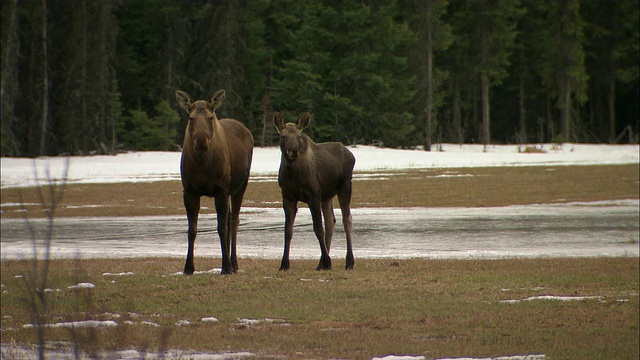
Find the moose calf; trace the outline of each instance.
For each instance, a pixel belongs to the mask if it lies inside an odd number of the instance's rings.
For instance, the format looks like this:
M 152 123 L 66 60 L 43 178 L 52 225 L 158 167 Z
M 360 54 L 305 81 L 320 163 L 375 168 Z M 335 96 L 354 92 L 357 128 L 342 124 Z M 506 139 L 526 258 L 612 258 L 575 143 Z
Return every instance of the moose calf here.
M 340 142 L 314 143 L 302 130 L 308 126 L 310 121 L 310 113 L 302 113 L 294 123 L 286 123 L 282 114 L 276 112 L 273 118 L 274 124 L 280 135 L 281 162 L 279 170 L 278 181 L 282 194 L 285 217 L 285 244 L 280 270 L 288 270 L 290 266 L 289 253 L 298 201 L 307 202 L 313 219 L 313 228 L 321 249 L 321 257 L 317 270 L 331 270 L 330 248 L 335 222 L 332 200 L 337 194 L 341 210 L 347 245 L 346 264 L 345 269 L 354 269 L 354 258 L 352 248 L 352 218 L 350 212 L 350 207 L 352 192 L 352 175 L 356 157 Z M 324 217 L 324 229 L 322 224 Z

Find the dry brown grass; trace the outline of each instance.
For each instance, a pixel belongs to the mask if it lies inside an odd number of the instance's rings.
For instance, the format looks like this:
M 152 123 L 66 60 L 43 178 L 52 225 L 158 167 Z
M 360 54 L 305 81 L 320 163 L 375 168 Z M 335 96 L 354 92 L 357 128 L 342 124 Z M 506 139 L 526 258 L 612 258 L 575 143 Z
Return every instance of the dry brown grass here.
M 233 276 L 210 275 L 170 276 L 182 266 L 182 259 L 99 259 L 88 261 L 58 260 L 52 261 L 49 288 L 62 290 L 46 293 L 52 306 L 47 323 L 81 319 L 114 320 L 119 326 L 88 334 L 86 347 L 97 346 L 102 349 L 189 349 L 212 352 L 251 351 L 261 358 L 324 359 L 333 358 L 363 359 L 390 354 L 424 355 L 428 358 L 469 356 L 486 357 L 514 354 L 544 354 L 552 359 L 600 358 L 605 359 L 632 359 L 639 353 L 638 258 L 596 258 L 592 259 L 415 260 L 360 260 L 355 270 L 315 271 L 315 260 L 294 260 L 295 271 L 278 272 L 278 260 L 241 259 L 241 272 Z M 20 302 L 24 290 L 17 275 L 27 270 L 28 262 L 2 261 L 2 341 L 26 345 L 35 341 L 33 330 L 21 328 L 31 320 Z M 517 300 L 539 295 L 600 296 L 600 299 L 568 302 L 542 300 L 505 304 L 501 300 Z M 49 329 L 49 340 L 70 340 L 70 331 Z M 76 291 L 67 288 L 79 282 L 91 282 L 97 286 L 91 290 Z M 105 272 L 134 272 L 129 276 L 103 276 Z M 241 324 L 238 319 L 260 319 L 257 325 Z M 204 323 L 199 319 L 211 316 L 218 318 L 218 323 Z M 175 326 L 178 320 L 190 320 L 190 326 Z M 142 322 L 158 323 L 157 328 Z
M 537 203 L 549 203 L 639 198 L 639 174 L 637 165 L 606 166 L 557 166 L 438 169 L 383 172 L 364 181 L 357 177 L 353 184 L 353 207 L 472 207 L 518 205 Z M 151 215 L 184 215 L 181 183 L 174 181 L 169 182 L 69 185 L 55 216 L 128 216 Z M 244 205 L 252 207 L 281 207 L 280 190 L 274 177 L 273 181 L 250 183 L 245 198 Z M 1 195 L 1 203 L 19 203 L 21 191 L 25 203 L 38 203 L 35 189 L 3 189 Z M 21 217 L 25 214 L 14 208 L 3 208 L 2 217 Z M 29 216 L 44 216 L 37 206 L 27 206 Z M 213 209 L 213 200 L 203 200 L 202 205 Z

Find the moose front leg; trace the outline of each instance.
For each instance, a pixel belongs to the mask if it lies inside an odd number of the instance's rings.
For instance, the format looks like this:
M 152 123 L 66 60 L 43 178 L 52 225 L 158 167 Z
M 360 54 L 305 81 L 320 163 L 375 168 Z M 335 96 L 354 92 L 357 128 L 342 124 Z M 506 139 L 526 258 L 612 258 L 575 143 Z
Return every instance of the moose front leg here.
M 331 261 L 327 247 L 325 241 L 325 234 L 322 222 L 322 217 L 321 204 L 319 200 L 309 202 L 309 206 L 311 213 L 313 222 L 313 226 L 314 232 L 318 240 L 320 246 L 321 252 L 321 256 L 319 264 L 316 270 L 331 270 Z
M 230 259 L 230 245 L 229 218 L 230 214 L 229 203 L 229 195 L 224 193 L 215 196 L 215 204 L 217 216 L 217 229 L 220 240 L 222 259 L 222 265 L 221 274 L 232 274 L 233 270 Z
M 198 216 L 200 208 L 200 197 L 198 196 L 187 194 L 186 191 L 183 195 L 184 204 L 188 220 L 188 247 L 185 265 L 183 272 L 185 275 L 189 275 L 193 274 L 195 270 L 194 261 L 194 245 L 197 234 L 197 228 Z
M 289 270 L 290 266 L 289 253 L 291 241 L 293 233 L 293 226 L 295 219 L 297 211 L 297 201 L 283 199 L 283 207 L 285 214 L 285 220 L 284 243 L 284 251 L 279 271 L 285 271 Z

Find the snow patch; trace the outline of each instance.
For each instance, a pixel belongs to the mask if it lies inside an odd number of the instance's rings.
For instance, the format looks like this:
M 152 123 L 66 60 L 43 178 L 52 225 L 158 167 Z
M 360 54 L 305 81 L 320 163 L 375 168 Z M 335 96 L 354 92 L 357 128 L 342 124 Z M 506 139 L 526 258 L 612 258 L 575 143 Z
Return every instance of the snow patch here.
M 109 320 L 104 321 L 92 320 L 87 320 L 83 321 L 64 322 L 52 324 L 45 324 L 44 326 L 47 328 L 89 328 L 112 327 L 117 327 L 118 325 L 115 321 Z M 25 324 L 22 328 L 31 328 L 36 327 L 32 324 Z
M 530 297 L 520 300 L 503 300 L 499 302 L 504 303 L 518 303 L 523 301 L 546 300 L 561 301 L 565 302 L 574 301 L 597 300 L 602 301 L 603 297 L 601 296 L 562 296 L 545 295 L 541 296 L 534 296 Z
M 99 354 L 98 358 L 111 359 L 121 359 L 125 360 L 134 359 L 158 359 L 160 358 L 168 360 L 188 359 L 195 360 L 229 360 L 242 359 L 255 356 L 255 354 L 249 352 L 223 353 L 203 353 L 173 349 L 162 353 L 144 352 L 140 352 L 134 349 L 127 350 L 109 351 L 104 351 Z M 36 349 L 32 349 L 12 348 L 11 344 L 1 343 L 0 348 L 3 354 L 7 354 L 19 359 L 35 359 L 39 357 Z M 47 357 L 54 359 L 74 359 L 76 355 L 71 347 L 68 346 L 62 349 L 47 352 Z
M 435 359 L 438 360 L 545 360 L 547 356 L 543 355 L 510 355 L 506 356 L 502 356 L 489 358 L 473 358 L 469 357 L 459 358 L 447 358 Z
M 403 150 L 366 146 L 348 147 L 356 158 L 355 172 L 368 172 L 386 170 L 480 167 L 513 166 L 618 164 L 636 164 L 640 162 L 640 145 L 566 144 L 559 146 L 552 144 L 538 144 L 546 153 L 527 154 L 518 152 L 518 145 L 502 145 L 488 146 L 468 144 L 463 145 L 449 144 L 442 144 L 442 152 L 428 152 L 420 150 Z M 75 156 L 69 158 L 67 182 L 73 184 L 135 182 L 148 182 L 172 180 L 180 181 L 180 152 L 132 152 L 117 155 Z M 1 175 L 0 188 L 29 187 L 47 182 L 47 172 L 53 180 L 59 180 L 67 163 L 67 157 L 42 157 L 35 159 L 2 157 L 1 162 Z M 278 147 L 259 147 L 254 149 L 250 181 L 275 181 L 280 161 L 280 151 Z M 38 179 L 36 180 L 34 166 L 37 170 Z
M 79 283 L 75 285 L 69 286 L 68 289 L 86 289 L 95 288 L 95 284 L 86 282 L 88 283 Z
M 127 276 L 136 275 L 132 272 L 126 272 L 114 273 L 106 272 L 101 275 L 106 276 Z
M 196 275 L 215 274 L 221 274 L 221 268 L 212 268 L 214 269 L 203 271 L 193 271 L 195 272 L 191 275 Z M 180 276 L 185 274 L 182 272 L 177 272 L 170 274 L 173 276 Z
M 239 325 L 254 326 L 260 324 L 261 320 L 257 319 L 241 319 L 239 318 L 236 324 Z
M 465 357 L 455 358 L 441 358 L 435 360 L 542 360 L 546 359 L 546 355 L 510 355 L 506 356 L 493 357 L 479 358 Z M 395 355 L 389 355 L 382 357 L 375 357 L 370 360 L 422 360 L 427 359 L 423 356 L 417 356 Z

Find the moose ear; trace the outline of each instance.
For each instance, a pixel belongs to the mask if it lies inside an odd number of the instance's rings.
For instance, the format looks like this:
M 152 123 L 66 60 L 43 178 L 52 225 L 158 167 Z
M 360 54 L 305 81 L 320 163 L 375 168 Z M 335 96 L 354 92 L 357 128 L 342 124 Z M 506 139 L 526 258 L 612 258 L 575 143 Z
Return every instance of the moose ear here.
M 280 133 L 281 134 L 285 127 L 285 121 L 284 116 L 280 113 L 276 111 L 274 114 L 273 118 L 273 122 L 279 134 Z
M 296 127 L 300 130 L 302 130 L 308 126 L 310 121 L 310 115 L 308 112 L 304 112 L 306 113 L 301 114 L 296 121 Z
M 181 90 L 176 90 L 175 94 L 177 103 L 184 109 L 185 109 L 188 113 L 193 103 L 193 101 L 189 94 Z
M 213 110 L 215 110 L 221 106 L 224 102 L 225 98 L 225 90 L 219 90 L 213 94 L 208 102 L 209 107 Z

